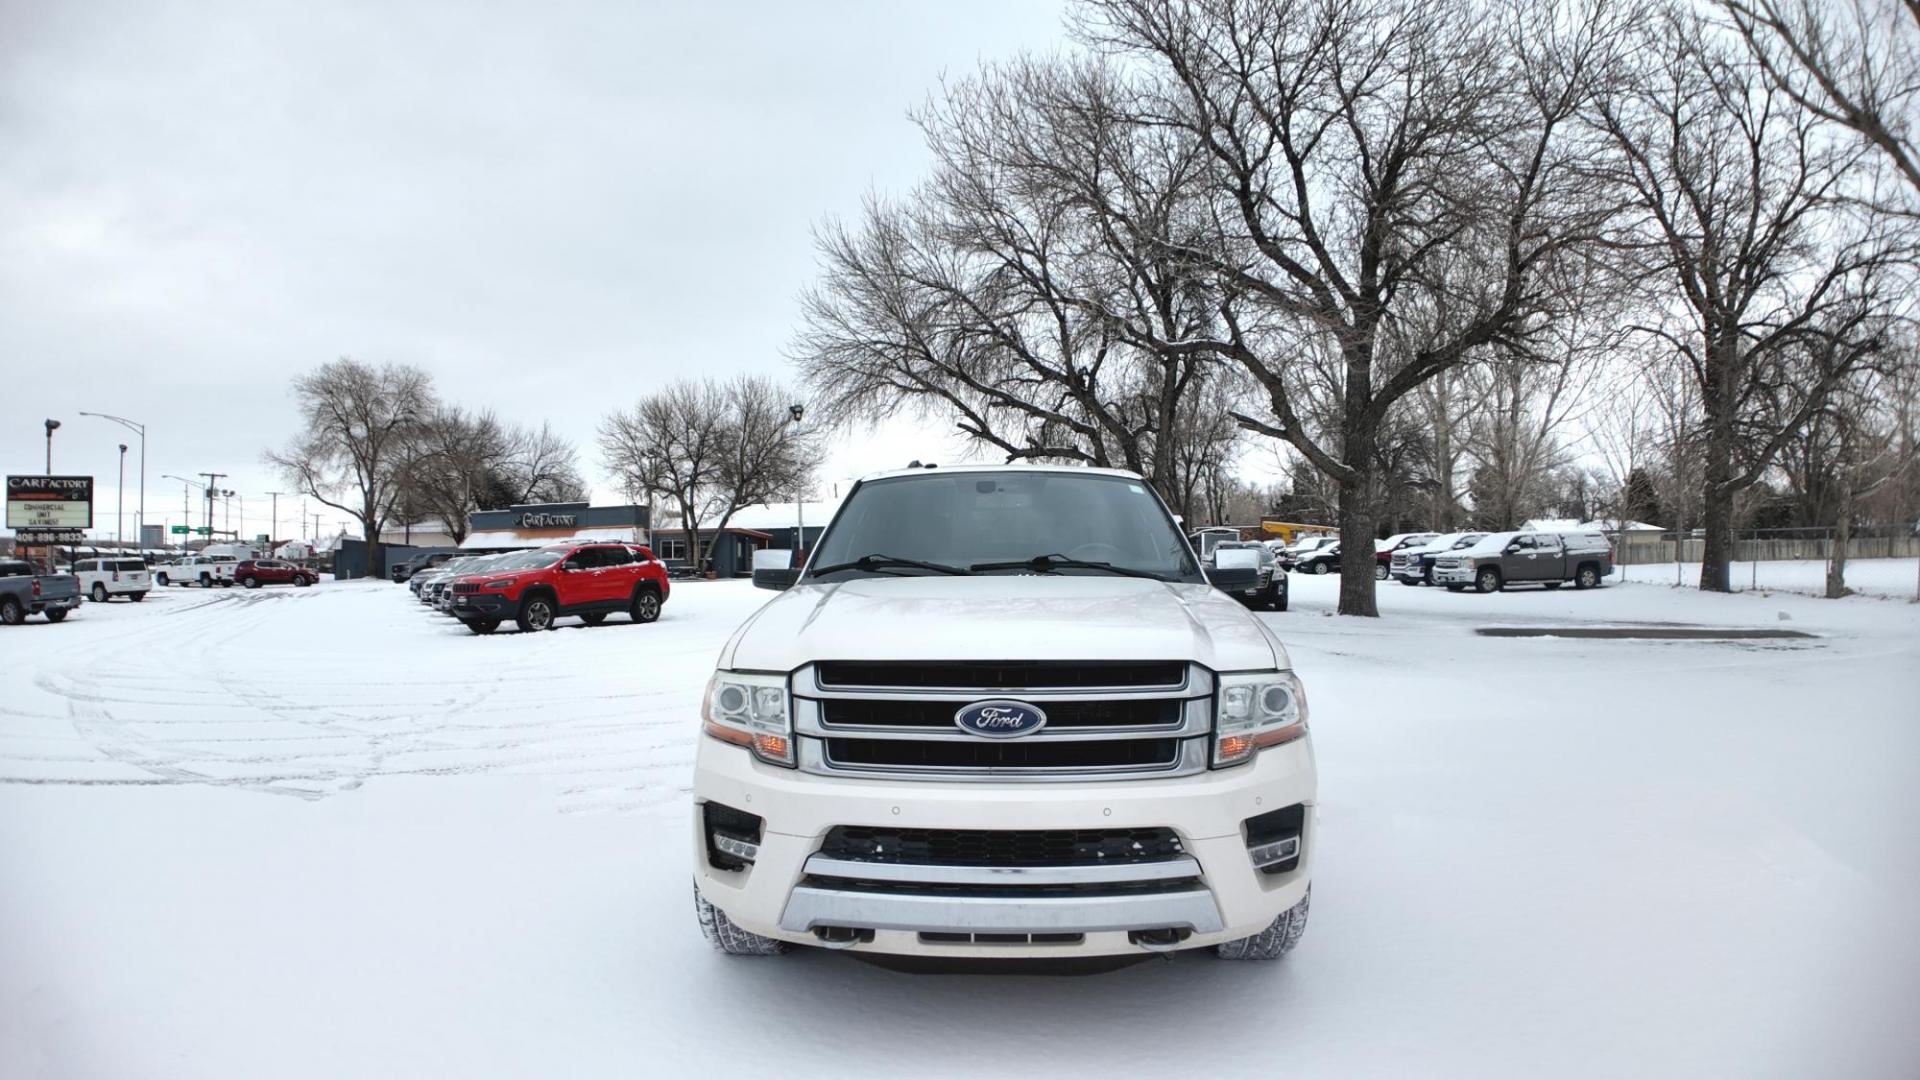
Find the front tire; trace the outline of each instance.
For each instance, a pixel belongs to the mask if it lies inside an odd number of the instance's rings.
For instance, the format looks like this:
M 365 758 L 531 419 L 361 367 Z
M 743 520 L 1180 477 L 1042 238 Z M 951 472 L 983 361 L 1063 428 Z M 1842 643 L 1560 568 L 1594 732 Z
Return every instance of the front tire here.
M 544 631 L 553 629 L 556 612 L 553 600 L 543 595 L 537 595 L 524 601 L 515 620 L 517 628 L 524 632 Z
M 737 926 L 719 909 L 706 900 L 695 885 L 694 892 L 696 915 L 703 935 L 715 950 L 730 956 L 764 957 L 785 954 L 792 949 L 788 943 L 751 933 Z
M 1382 581 L 1387 579 L 1389 575 L 1389 571 L 1387 567 L 1376 564 L 1374 575 L 1376 581 Z
M 296 587 L 308 587 L 316 582 L 303 575 L 294 577 L 294 583 Z
M 636 593 L 631 604 L 631 617 L 635 623 L 650 623 L 659 619 L 661 604 L 658 591 L 648 588 L 641 588 Z
M 97 583 L 92 588 L 90 595 L 91 601 L 97 603 L 106 603 L 109 599 L 109 595 L 103 583 Z
M 1488 568 L 1478 572 L 1475 584 L 1477 591 L 1483 594 L 1492 593 L 1501 590 L 1503 584 L 1499 570 Z
M 164 573 L 156 574 L 155 582 L 158 586 L 165 587 L 171 584 L 168 575 Z
M 1311 569 L 1311 573 L 1318 575 L 1323 575 L 1329 572 L 1329 566 L 1324 562 L 1313 563 Z
M 1280 959 L 1295 947 L 1302 936 L 1307 924 L 1311 893 L 1310 886 L 1307 893 L 1296 905 L 1279 915 L 1267 928 L 1254 936 L 1216 945 L 1217 954 L 1221 959 L 1239 961 L 1272 961 Z

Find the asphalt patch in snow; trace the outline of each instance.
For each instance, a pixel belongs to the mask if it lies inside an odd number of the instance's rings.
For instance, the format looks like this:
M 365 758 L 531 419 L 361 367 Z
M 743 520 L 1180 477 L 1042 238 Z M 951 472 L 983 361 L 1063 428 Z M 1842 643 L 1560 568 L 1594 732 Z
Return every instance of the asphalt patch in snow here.
M 1819 635 L 1797 630 L 1754 628 L 1652 626 L 1619 626 L 1611 627 L 1580 626 L 1574 627 L 1479 627 L 1475 632 L 1481 636 L 1515 638 L 1547 637 L 1613 640 L 1699 640 L 1814 639 Z

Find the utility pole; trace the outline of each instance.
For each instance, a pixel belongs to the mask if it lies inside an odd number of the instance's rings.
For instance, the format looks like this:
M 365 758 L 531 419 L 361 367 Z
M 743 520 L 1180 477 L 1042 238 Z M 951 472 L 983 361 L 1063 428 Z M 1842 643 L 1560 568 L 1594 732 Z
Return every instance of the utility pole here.
M 227 474 L 204 472 L 197 475 L 207 478 L 205 505 L 205 526 L 209 540 L 212 533 L 213 504 L 215 495 L 215 485 L 218 480 L 224 478 Z
M 268 492 L 271 500 L 271 515 L 272 519 L 269 537 L 269 546 L 271 546 L 277 538 L 278 530 L 277 505 L 277 498 L 280 493 L 276 491 Z

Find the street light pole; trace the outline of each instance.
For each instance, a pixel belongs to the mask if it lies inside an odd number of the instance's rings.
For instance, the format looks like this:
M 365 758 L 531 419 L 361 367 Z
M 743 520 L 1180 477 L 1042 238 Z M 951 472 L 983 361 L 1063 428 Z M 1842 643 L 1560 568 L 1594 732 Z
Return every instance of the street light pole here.
M 118 416 L 80 410 L 79 415 L 96 417 L 117 423 L 137 433 L 140 439 L 139 471 L 139 496 L 136 514 L 136 536 L 144 533 L 144 484 L 146 472 L 146 430 L 144 424 Z
M 47 475 L 52 475 L 51 452 L 53 434 L 61 425 L 60 421 L 49 418 L 44 420 L 44 425 L 46 433 L 46 458 L 45 471 Z
M 796 483 L 796 509 L 799 533 L 796 542 L 796 551 L 795 556 L 804 566 L 804 559 L 799 558 L 805 552 L 806 543 L 804 519 L 804 483 Z M 789 406 L 790 415 L 797 430 L 803 419 L 805 406 L 799 402 Z
M 116 528 L 116 547 L 123 549 L 124 545 L 123 529 L 124 525 L 124 472 L 125 458 L 128 448 L 127 444 L 118 444 L 119 452 L 118 480 L 117 485 Z

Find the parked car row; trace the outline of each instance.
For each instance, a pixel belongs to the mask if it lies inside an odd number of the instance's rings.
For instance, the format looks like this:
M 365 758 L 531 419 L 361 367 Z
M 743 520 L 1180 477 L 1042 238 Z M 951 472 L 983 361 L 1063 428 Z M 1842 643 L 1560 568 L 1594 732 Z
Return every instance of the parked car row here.
M 1611 546 L 1602 532 L 1464 532 L 1447 533 L 1400 533 L 1375 543 L 1375 579 L 1391 578 L 1409 586 L 1442 584 L 1452 591 L 1494 592 L 1516 585 L 1536 584 L 1553 589 L 1570 582 L 1581 589 L 1595 587 L 1612 571 Z M 1310 574 L 1338 573 L 1341 567 L 1340 544 L 1337 537 L 1313 537 L 1288 550 L 1286 558 L 1292 570 Z
M 610 614 L 624 614 L 638 624 L 656 621 L 671 591 L 667 568 L 647 547 L 620 543 L 565 544 L 489 555 L 453 555 L 432 566 L 415 567 L 405 575 L 410 589 L 421 602 L 459 620 L 477 635 L 491 633 L 510 620 L 521 631 L 551 630 L 560 618 L 578 618 L 588 626 L 599 626 Z

